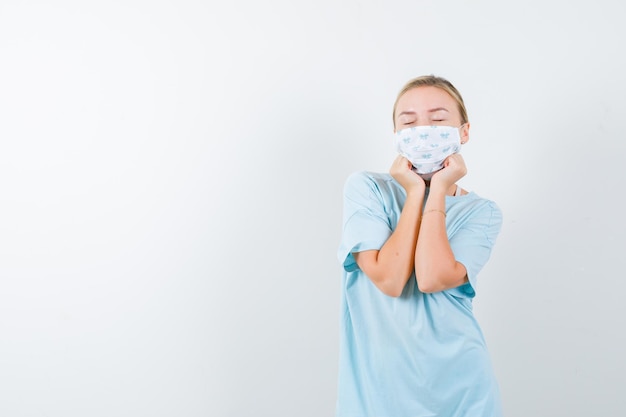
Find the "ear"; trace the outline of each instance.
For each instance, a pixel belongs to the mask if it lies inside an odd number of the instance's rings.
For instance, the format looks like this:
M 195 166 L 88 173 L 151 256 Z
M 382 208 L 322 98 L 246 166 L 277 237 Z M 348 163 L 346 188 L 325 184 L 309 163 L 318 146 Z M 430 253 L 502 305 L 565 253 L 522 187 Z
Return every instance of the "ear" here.
M 467 122 L 460 128 L 460 134 L 461 144 L 466 144 L 469 140 L 469 134 L 470 124 L 471 123 Z

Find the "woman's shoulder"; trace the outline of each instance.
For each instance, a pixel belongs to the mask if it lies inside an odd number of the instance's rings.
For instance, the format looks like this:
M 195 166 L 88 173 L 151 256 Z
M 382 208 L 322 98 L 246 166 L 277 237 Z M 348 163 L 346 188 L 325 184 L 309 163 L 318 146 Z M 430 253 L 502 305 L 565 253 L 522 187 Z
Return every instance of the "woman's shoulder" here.
M 499 205 L 493 200 L 483 196 L 474 191 L 470 191 L 468 194 L 458 197 L 452 197 L 450 207 L 454 211 L 468 214 L 472 213 L 471 217 L 476 220 L 481 219 L 486 222 L 492 224 L 502 224 L 502 211 Z
M 476 202 L 474 203 L 481 206 L 492 210 L 501 211 L 499 206 L 496 201 L 490 198 L 480 195 L 474 191 L 469 191 L 468 195 L 471 201 Z
M 345 182 L 344 191 L 348 192 L 351 190 L 355 190 L 366 191 L 366 190 L 385 193 L 397 188 L 397 183 L 389 173 L 385 173 L 363 170 L 359 171 L 356 171 L 349 174 Z

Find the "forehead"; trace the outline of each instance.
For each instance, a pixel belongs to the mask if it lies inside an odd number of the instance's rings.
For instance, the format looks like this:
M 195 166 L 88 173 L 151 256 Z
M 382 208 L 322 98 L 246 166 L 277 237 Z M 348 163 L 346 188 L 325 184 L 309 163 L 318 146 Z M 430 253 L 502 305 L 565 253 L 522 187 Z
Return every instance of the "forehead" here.
M 451 95 L 441 88 L 430 86 L 423 86 L 410 89 L 398 99 L 396 115 L 403 111 L 413 111 L 418 112 L 423 111 L 427 111 L 434 108 L 444 108 L 453 114 L 458 114 L 458 110 L 456 101 Z

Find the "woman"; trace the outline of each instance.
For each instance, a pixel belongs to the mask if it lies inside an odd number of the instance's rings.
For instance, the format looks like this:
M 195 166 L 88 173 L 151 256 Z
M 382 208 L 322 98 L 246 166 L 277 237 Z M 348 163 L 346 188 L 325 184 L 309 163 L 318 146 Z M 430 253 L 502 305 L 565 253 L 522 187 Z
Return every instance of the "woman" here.
M 456 184 L 467 172 L 463 157 L 457 152 L 469 139 L 470 126 L 462 96 L 449 81 L 437 76 L 422 76 L 408 82 L 398 95 L 393 112 L 395 140 L 399 154 L 392 164 L 389 174 L 362 172 L 353 173 L 345 183 L 343 231 L 338 256 L 343 266 L 341 340 L 338 388 L 337 417 L 409 417 L 434 416 L 493 417 L 502 416 L 499 393 L 483 335 L 472 311 L 478 273 L 488 260 L 502 224 L 501 211 L 494 202 L 462 189 Z

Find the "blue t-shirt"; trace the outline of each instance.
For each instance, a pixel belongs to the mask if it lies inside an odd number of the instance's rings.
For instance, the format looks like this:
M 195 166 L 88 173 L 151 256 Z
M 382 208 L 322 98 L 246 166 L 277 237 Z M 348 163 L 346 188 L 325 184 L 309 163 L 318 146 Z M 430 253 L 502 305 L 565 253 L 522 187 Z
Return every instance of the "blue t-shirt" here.
M 502 223 L 501 211 L 495 203 L 472 192 L 462 196 L 446 197 L 446 222 L 448 238 L 456 260 L 466 266 L 469 282 L 457 288 L 429 294 L 420 292 L 413 275 L 398 298 L 383 294 L 358 267 L 351 253 L 381 248 L 396 227 L 406 196 L 405 190 L 388 174 L 358 172 L 351 175 L 345 184 L 343 230 L 338 256 L 343 266 L 340 357 L 336 417 L 498 417 L 502 416 L 499 391 L 482 332 L 472 312 L 472 299 L 475 294 L 478 273 L 488 260 Z

